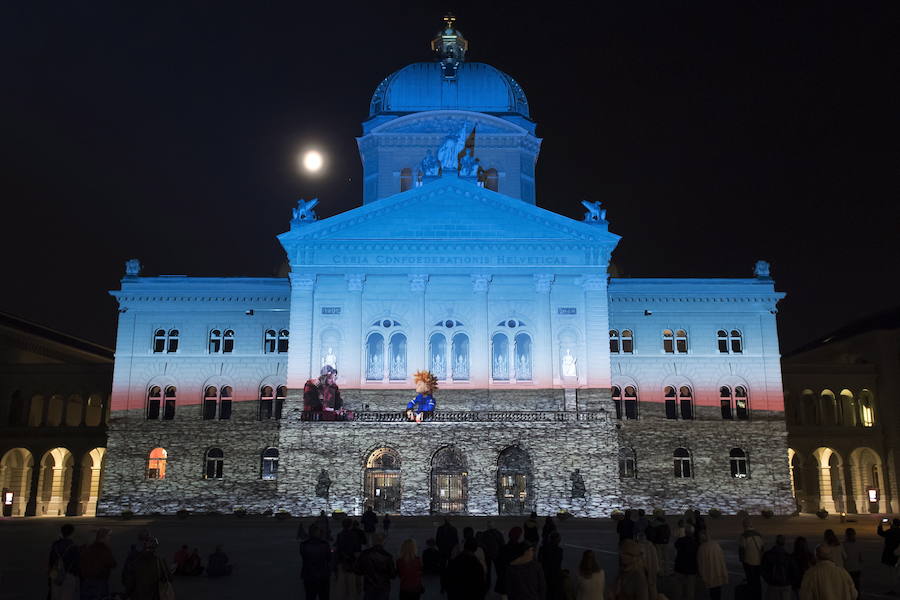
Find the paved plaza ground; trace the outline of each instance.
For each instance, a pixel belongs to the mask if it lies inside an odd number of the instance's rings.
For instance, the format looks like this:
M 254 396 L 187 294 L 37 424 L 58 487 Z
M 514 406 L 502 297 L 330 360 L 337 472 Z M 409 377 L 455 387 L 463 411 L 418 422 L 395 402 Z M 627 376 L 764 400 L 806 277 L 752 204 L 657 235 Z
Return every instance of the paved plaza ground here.
M 231 516 L 192 516 L 185 520 L 168 517 L 125 520 L 96 518 L 37 518 L 0 520 L 0 600 L 46 598 L 46 565 L 49 546 L 57 536 L 59 527 L 67 522 L 76 526 L 76 540 L 81 543 L 91 540 L 96 529 L 101 526 L 112 528 L 114 552 L 120 567 L 140 528 L 149 528 L 160 541 L 161 555 L 170 559 L 182 543 L 198 547 L 205 559 L 216 543 L 223 543 L 235 567 L 235 573 L 229 578 L 209 580 L 205 577 L 177 579 L 176 588 L 180 600 L 303 599 L 303 594 L 299 579 L 300 563 L 295 536 L 300 519 L 280 521 L 271 518 L 253 517 L 241 519 Z M 844 528 L 850 526 L 857 528 L 864 553 L 863 598 L 889 598 L 883 594 L 889 587 L 889 573 L 879 562 L 882 544 L 875 533 L 878 517 L 872 516 L 858 517 L 854 523 L 841 523 L 838 517 L 829 517 L 825 522 L 812 515 L 789 518 L 753 519 L 769 546 L 777 533 L 786 534 L 790 545 L 796 535 L 805 535 L 813 544 L 819 542 L 825 528 L 834 528 L 842 538 Z M 572 519 L 558 525 L 564 545 L 564 567 L 574 571 L 583 550 L 590 548 L 596 552 L 610 582 L 617 572 L 615 523 L 610 520 Z M 740 530 L 739 519 L 732 517 L 708 520 L 710 532 L 723 546 L 731 575 L 723 600 L 731 600 L 733 587 L 744 579 L 737 559 L 736 540 Z M 404 539 L 412 537 L 422 549 L 441 521 L 436 517 L 395 517 L 386 546 L 395 555 Z M 464 525 L 484 530 L 488 519 L 459 517 L 452 520 L 461 532 Z M 523 521 L 517 518 L 492 518 L 495 525 L 504 532 Z M 426 582 L 426 599 L 441 598 L 436 582 Z M 120 589 L 120 571 L 118 567 L 113 574 L 114 591 Z M 669 582 L 663 581 L 661 592 L 666 593 Z M 707 597 L 704 590 L 698 590 L 698 599 Z

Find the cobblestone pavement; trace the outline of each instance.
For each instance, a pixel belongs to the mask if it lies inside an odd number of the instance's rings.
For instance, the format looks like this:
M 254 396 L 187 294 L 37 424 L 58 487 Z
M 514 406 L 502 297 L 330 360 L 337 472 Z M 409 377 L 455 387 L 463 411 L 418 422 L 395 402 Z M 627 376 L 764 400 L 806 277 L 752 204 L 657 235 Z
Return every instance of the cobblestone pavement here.
M 179 600 L 236 600 L 278 598 L 302 600 L 303 594 L 299 579 L 300 563 L 295 536 L 299 519 L 280 521 L 258 517 L 237 518 L 232 516 L 192 516 L 185 520 L 170 518 L 135 518 L 131 520 L 92 518 L 50 518 L 0 519 L 0 600 L 46 598 L 46 564 L 49 547 L 63 523 L 69 522 L 76 526 L 76 539 L 80 544 L 89 541 L 98 527 L 110 527 L 113 532 L 114 553 L 120 565 L 140 529 L 148 527 L 161 542 L 161 555 L 170 558 L 181 544 L 197 547 L 205 558 L 216 543 L 223 543 L 235 567 L 234 575 L 226 579 L 184 578 L 175 581 Z M 888 598 L 884 594 L 889 588 L 889 571 L 879 563 L 882 542 L 874 533 L 879 519 L 874 516 L 859 517 L 855 522 L 841 523 L 836 516 L 823 521 L 812 515 L 792 518 L 753 519 L 769 546 L 777 533 L 784 533 L 790 545 L 796 535 L 804 535 L 814 544 L 820 542 L 824 529 L 833 528 L 842 538 L 844 528 L 851 526 L 857 529 L 864 553 L 863 598 Z M 564 567 L 574 571 L 583 551 L 589 548 L 596 552 L 610 582 L 617 572 L 615 524 L 609 520 L 572 519 L 559 525 L 564 547 Z M 732 586 L 744 579 L 736 552 L 736 541 L 741 525 L 734 516 L 708 521 L 711 535 L 723 545 L 731 577 L 723 600 L 733 599 Z M 408 537 L 415 539 L 421 551 L 426 538 L 432 537 L 441 520 L 436 517 L 395 517 L 386 547 L 395 555 L 401 542 Z M 478 530 L 485 528 L 488 518 L 452 518 L 459 530 L 468 525 Z M 503 531 L 521 523 L 521 519 L 493 518 L 495 525 Z M 426 599 L 441 599 L 437 582 L 426 582 Z M 111 578 L 114 590 L 120 589 L 120 571 L 118 567 Z M 660 592 L 667 593 L 670 582 L 663 580 Z M 701 588 L 697 599 L 708 597 Z

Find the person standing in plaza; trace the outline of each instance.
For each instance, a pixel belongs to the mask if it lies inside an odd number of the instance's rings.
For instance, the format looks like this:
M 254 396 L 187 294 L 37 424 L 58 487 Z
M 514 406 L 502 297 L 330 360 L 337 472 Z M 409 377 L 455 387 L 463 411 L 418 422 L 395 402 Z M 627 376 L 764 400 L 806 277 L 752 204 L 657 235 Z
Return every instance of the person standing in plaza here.
M 641 549 L 635 541 L 626 539 L 619 545 L 619 573 L 615 583 L 614 596 L 615 600 L 656 600 L 649 598 L 649 588 L 643 563 Z
M 508 600 L 544 600 L 547 596 L 547 587 L 543 569 L 535 559 L 535 551 L 533 546 L 526 542 L 518 546 L 518 555 L 513 558 L 506 569 L 506 593 Z
M 79 568 L 81 580 L 81 600 L 105 600 L 109 594 L 109 577 L 112 570 L 116 565 L 110 546 L 111 531 L 107 528 L 100 528 L 97 532 L 93 543 L 83 548 L 79 557 Z
M 651 541 L 656 549 L 659 567 L 661 575 L 665 576 L 669 574 L 667 563 L 667 551 L 671 536 L 671 529 L 663 514 L 658 514 L 653 517 L 652 529 L 652 537 Z
M 693 600 L 695 595 L 696 578 L 698 573 L 697 552 L 697 544 L 692 525 L 685 525 L 685 535 L 675 541 L 676 558 L 674 568 L 677 590 L 675 600 Z
M 790 581 L 795 600 L 799 596 L 799 592 L 803 577 L 808 569 L 815 564 L 815 557 L 809 550 L 806 538 L 802 536 L 798 536 L 794 541 L 793 550 L 790 556 L 791 560 Z
M 524 544 L 521 541 L 522 529 L 518 527 L 512 527 L 508 533 L 508 540 L 501 548 L 496 562 L 497 578 L 495 586 L 495 591 L 504 599 L 507 593 L 507 571 L 508 567 L 513 560 L 520 555 L 520 547 Z
M 523 537 L 525 542 L 537 547 L 540 540 L 540 533 L 538 527 L 536 512 L 532 511 L 527 519 L 523 522 Z
M 167 565 L 156 553 L 159 543 L 156 538 L 150 537 L 144 544 L 142 549 L 133 560 L 133 568 L 126 583 L 126 592 L 130 600 L 160 600 L 160 586 L 167 586 L 171 592 L 172 577 Z M 123 578 L 127 577 L 123 573 Z
M 800 590 L 799 600 L 855 600 L 858 596 L 850 576 L 846 570 L 836 565 L 831 559 L 832 548 L 824 543 L 816 547 L 816 563 L 808 569 L 803 578 Z
M 382 528 L 383 532 L 386 537 L 389 535 L 389 531 L 391 526 L 391 520 L 387 512 L 382 519 Z
M 894 595 L 900 592 L 897 588 L 897 582 L 900 578 L 895 567 L 900 559 L 898 559 L 897 551 L 900 546 L 900 518 L 894 518 L 891 527 L 885 531 L 884 526 L 884 521 L 877 526 L 877 535 L 884 538 L 884 545 L 880 562 L 890 568 L 890 575 L 892 586 L 888 593 Z
M 443 524 L 439 526 L 436 532 L 435 538 L 438 550 L 440 551 L 444 559 L 445 563 L 449 561 L 453 554 L 459 543 L 459 536 L 456 527 L 451 524 L 449 518 L 445 518 Z
M 483 566 L 475 553 L 479 549 L 475 537 L 468 537 L 463 544 L 463 551 L 450 561 L 445 571 L 443 579 L 443 586 L 446 591 L 448 600 L 483 600 L 487 589 Z
M 563 551 L 560 545 L 561 537 L 559 533 L 555 531 L 545 540 L 538 553 L 538 560 L 542 567 L 547 588 L 547 600 L 564 600 L 562 584 L 562 573 Z
M 829 546 L 831 550 L 831 559 L 834 563 L 836 565 L 842 568 L 846 568 L 844 566 L 846 555 L 843 547 L 840 541 L 832 529 L 827 529 L 824 533 L 824 543 Z
M 792 566 L 791 556 L 787 552 L 785 546 L 785 539 L 783 535 L 776 535 L 775 545 L 763 554 L 761 566 L 761 574 L 767 585 L 765 600 L 792 600 L 792 594 L 790 573 Z
M 60 528 L 60 537 L 51 546 L 49 555 L 48 568 L 49 596 L 51 600 L 78 600 L 79 592 L 78 565 L 79 560 L 78 549 L 72 537 L 74 530 L 74 525 L 67 523 Z
M 575 600 L 604 600 L 605 584 L 605 574 L 599 565 L 592 550 L 587 550 L 583 553 L 576 577 L 575 592 Z
M 354 522 L 350 519 L 345 517 L 341 524 L 341 531 L 337 536 L 335 544 L 335 559 L 332 564 L 335 572 L 334 593 L 336 598 L 356 600 L 359 596 L 361 587 L 359 577 L 355 571 L 356 561 L 362 549 L 362 542 L 364 538 L 359 530 L 354 528 Z
M 488 521 L 486 530 L 480 533 L 478 537 L 481 546 L 484 551 L 486 571 L 485 575 L 488 586 L 491 581 L 491 573 L 492 569 L 496 572 L 496 562 L 498 558 L 500 550 L 504 543 L 503 534 L 493 525 L 492 521 Z
M 844 567 L 850 575 L 858 594 L 860 594 L 862 555 L 861 548 L 857 541 L 855 528 L 846 528 L 845 533 L 845 538 L 843 543 L 844 551 Z
M 302 560 L 301 577 L 303 581 L 306 600 L 329 600 L 330 590 L 331 562 L 331 552 L 328 542 L 323 539 L 322 532 L 318 524 L 313 524 L 309 529 L 307 539 L 300 544 L 300 553 Z
M 407 538 L 401 545 L 399 554 L 396 564 L 399 581 L 399 600 L 419 600 L 424 592 L 423 579 L 423 563 L 417 552 L 415 541 Z
M 721 600 L 722 589 L 728 582 L 728 574 L 724 554 L 720 546 L 716 541 L 709 538 L 708 531 L 704 530 L 698 534 L 697 566 L 699 575 L 703 583 L 708 589 L 710 600 Z
M 738 540 L 738 554 L 744 570 L 750 596 L 750 600 L 760 600 L 761 592 L 761 565 L 764 548 L 764 542 L 762 536 L 753 528 L 749 519 L 743 519 L 743 531 Z
M 361 518 L 362 527 L 366 537 L 366 544 L 371 544 L 373 535 L 376 530 L 378 522 L 378 518 L 371 506 L 367 506 L 366 509 Z
M 391 586 L 391 581 L 396 575 L 396 569 L 394 560 L 391 554 L 386 551 L 383 546 L 385 536 L 379 532 L 372 535 L 372 545 L 361 553 L 357 562 L 357 570 L 363 577 L 363 600 L 388 600 Z

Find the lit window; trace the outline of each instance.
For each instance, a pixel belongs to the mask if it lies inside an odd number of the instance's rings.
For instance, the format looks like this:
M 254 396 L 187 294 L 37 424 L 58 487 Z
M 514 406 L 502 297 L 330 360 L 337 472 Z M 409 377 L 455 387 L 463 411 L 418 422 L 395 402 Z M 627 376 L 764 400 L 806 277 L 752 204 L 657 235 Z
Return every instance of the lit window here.
M 289 333 L 287 329 L 283 329 L 278 332 L 277 349 L 277 353 L 287 353 L 288 351 Z
M 742 449 L 734 448 L 729 452 L 731 477 L 741 479 L 749 477 L 748 464 L 746 453 Z
M 279 451 L 275 448 L 267 448 L 262 455 L 261 478 L 265 480 L 272 480 L 277 479 L 278 469 Z
M 618 457 L 619 465 L 619 476 L 621 479 L 632 478 L 636 478 L 636 462 L 634 450 L 630 448 L 620 448 Z
M 622 392 L 620 386 L 613 386 L 611 389 L 611 394 L 615 409 L 616 419 L 622 420 Z
M 674 470 L 674 476 L 677 478 L 692 478 L 692 463 L 690 454 L 686 448 L 678 448 L 673 452 Z
M 209 339 L 208 350 L 210 354 L 220 353 L 222 346 L 222 335 L 221 331 L 217 329 L 210 330 Z
M 149 479 L 164 479 L 166 475 L 167 451 L 163 448 L 154 448 L 149 454 L 147 465 L 146 477 Z
M 624 410 L 625 418 L 629 420 L 636 420 L 638 417 L 638 400 L 636 388 L 632 386 L 626 386 L 624 389 L 624 395 L 623 399 L 624 403 Z
M 748 394 L 746 388 L 742 386 L 735 386 L 735 410 L 736 418 L 740 420 L 749 420 L 749 409 Z
M 620 352 L 620 336 L 618 330 L 609 330 L 609 341 L 610 353 L 616 354 Z
M 632 330 L 626 330 L 621 331 L 621 347 L 622 353 L 631 354 L 634 352 L 634 345 L 633 334 Z
M 235 335 L 233 330 L 225 330 L 223 337 L 223 344 L 222 349 L 223 353 L 232 353 L 234 349 L 234 337 Z
M 264 353 L 275 353 L 277 346 L 277 335 L 275 330 L 266 330 L 264 340 Z
M 217 448 L 211 448 L 206 452 L 205 459 L 205 464 L 204 479 L 223 479 L 224 458 L 224 454 L 222 450 Z
M 873 401 L 871 393 L 867 390 L 863 390 L 860 394 L 860 410 L 861 424 L 865 427 L 873 427 L 875 423 Z
M 265 386 L 260 390 L 259 407 L 258 416 L 259 420 L 266 420 L 271 419 L 273 415 L 274 393 L 274 389 L 270 386 Z

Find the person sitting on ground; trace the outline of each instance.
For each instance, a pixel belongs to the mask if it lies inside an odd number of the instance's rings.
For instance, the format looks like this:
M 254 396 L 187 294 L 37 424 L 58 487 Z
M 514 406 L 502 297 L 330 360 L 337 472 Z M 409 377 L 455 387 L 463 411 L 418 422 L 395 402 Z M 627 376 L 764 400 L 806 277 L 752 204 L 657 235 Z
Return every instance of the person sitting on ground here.
M 228 556 L 224 553 L 222 543 L 215 546 L 215 551 L 208 557 L 207 564 L 207 575 L 210 577 L 218 577 L 231 575 L 234 567 L 229 562 Z
M 445 564 L 441 553 L 437 548 L 434 538 L 428 538 L 426 541 L 426 548 L 422 554 L 423 570 L 426 575 L 441 575 Z
M 190 556 L 189 545 L 183 544 L 173 557 L 174 566 L 173 575 L 183 575 L 186 564 Z
M 183 575 L 192 576 L 197 576 L 201 575 L 204 569 L 198 547 L 192 550 L 192 551 L 185 564 Z
M 808 569 L 804 576 L 801 584 L 799 600 L 856 600 L 857 593 L 852 580 L 848 572 L 835 564 L 832 560 L 832 548 L 824 543 L 816 547 L 816 564 Z
M 599 565 L 592 550 L 587 550 L 583 553 L 577 574 L 575 596 L 576 600 L 604 600 L 605 584 L 605 574 L 603 570 Z

